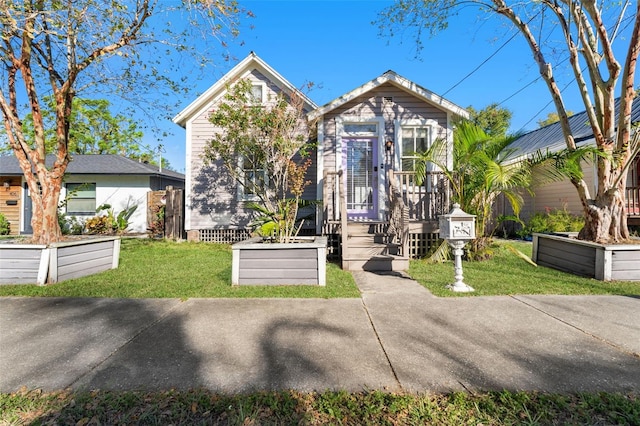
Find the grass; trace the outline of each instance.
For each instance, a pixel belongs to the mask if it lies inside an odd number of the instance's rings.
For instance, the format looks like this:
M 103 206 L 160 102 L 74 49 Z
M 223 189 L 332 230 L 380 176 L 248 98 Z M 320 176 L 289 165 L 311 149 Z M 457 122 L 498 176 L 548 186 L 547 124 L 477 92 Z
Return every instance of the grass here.
M 243 395 L 216 394 L 205 390 L 138 392 L 133 391 L 49 392 L 27 389 L 14 393 L 0 393 L 0 425 L 91 424 L 166 424 L 183 425 L 204 424 L 241 425 L 325 424 L 346 425 L 365 424 L 388 425 L 409 425 L 424 424 L 447 425 L 471 424 L 496 425 L 607 424 L 640 425 L 640 394 L 588 393 L 565 395 L 530 392 L 504 392 L 433 394 L 388 393 L 375 390 L 362 393 L 336 392 L 309 393 L 292 391 L 260 392 Z M 48 286 L 0 286 L 0 295 L 96 297 L 181 297 L 358 297 L 359 293 L 350 274 L 331 264 L 327 264 L 327 286 L 235 287 L 230 286 L 231 255 L 229 246 L 204 243 L 185 243 L 124 239 L 120 267 L 116 270 Z M 475 295 L 540 294 L 613 294 L 640 295 L 640 284 L 621 282 L 605 283 L 531 265 L 509 251 L 506 244 L 530 256 L 532 244 L 519 242 L 497 244 L 495 259 L 483 262 L 464 262 L 465 281 L 476 289 Z M 453 281 L 452 262 L 428 265 L 423 261 L 411 261 L 410 274 L 437 296 L 459 296 L 443 287 Z
M 350 273 L 341 270 L 336 264 L 327 263 L 327 286 L 231 286 L 231 251 L 228 245 L 205 243 L 179 243 L 140 239 L 123 239 L 119 269 L 47 286 L 26 285 L 0 286 L 0 296 L 108 297 L 113 298 L 248 298 L 257 297 L 300 298 L 338 298 L 359 297 L 359 292 Z M 514 254 L 511 250 L 518 250 L 527 257 L 531 256 L 531 243 L 515 241 L 501 241 L 493 247 L 495 255 L 491 260 L 480 262 L 463 262 L 464 281 L 476 290 L 472 293 L 454 293 L 444 287 L 454 281 L 453 262 L 429 264 L 422 260 L 411 260 L 409 274 L 437 297 L 529 294 L 602 295 L 640 295 L 640 283 L 619 281 L 606 282 L 580 277 L 543 267 L 535 267 Z
M 141 239 L 123 239 L 119 267 L 113 270 L 48 286 L 24 285 L 14 285 L 0 286 L 0 296 L 94 297 L 123 298 L 210 298 L 286 297 L 293 298 L 336 298 L 359 297 L 359 292 L 351 274 L 342 270 L 335 264 L 327 263 L 327 287 L 311 286 L 231 286 L 231 248 L 227 245 L 204 243 L 179 243 Z
M 535 267 L 514 254 L 509 248 L 516 249 L 530 258 L 532 250 L 532 243 L 516 241 L 500 241 L 492 247 L 496 255 L 490 260 L 479 262 L 463 262 L 464 282 L 474 288 L 474 293 L 454 293 L 444 287 L 454 282 L 454 270 L 452 261 L 436 264 L 429 264 L 422 260 L 411 260 L 409 274 L 436 296 L 446 297 L 457 296 L 477 296 L 500 295 L 529 294 L 598 295 L 640 295 L 640 282 L 615 281 L 605 282 L 581 277 L 544 267 Z
M 165 392 L 110 392 L 100 391 L 71 393 L 66 391 L 47 393 L 28 391 L 0 395 L 0 424 L 11 425 L 76 424 L 165 424 L 182 425 L 205 424 L 240 425 L 316 425 L 321 424 L 344 425 L 413 425 L 420 424 L 453 425 L 469 424 L 496 425 L 603 424 L 640 425 L 640 395 L 604 394 L 584 394 L 566 395 L 513 392 L 493 392 L 475 395 L 460 393 L 445 395 L 396 394 L 373 391 L 362 393 L 333 392 L 305 393 L 290 391 L 256 393 L 248 395 L 220 395 L 201 390 L 181 391 L 170 390 Z

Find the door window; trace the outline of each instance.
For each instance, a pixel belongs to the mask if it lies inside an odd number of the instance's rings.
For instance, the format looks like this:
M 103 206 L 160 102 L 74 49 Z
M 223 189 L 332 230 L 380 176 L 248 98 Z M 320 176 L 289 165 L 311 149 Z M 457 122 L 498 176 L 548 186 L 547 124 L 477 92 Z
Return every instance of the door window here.
M 347 209 L 351 211 L 361 211 L 359 212 L 372 211 L 374 208 L 374 189 L 372 165 L 373 165 L 373 145 L 371 139 L 348 139 L 347 144 Z

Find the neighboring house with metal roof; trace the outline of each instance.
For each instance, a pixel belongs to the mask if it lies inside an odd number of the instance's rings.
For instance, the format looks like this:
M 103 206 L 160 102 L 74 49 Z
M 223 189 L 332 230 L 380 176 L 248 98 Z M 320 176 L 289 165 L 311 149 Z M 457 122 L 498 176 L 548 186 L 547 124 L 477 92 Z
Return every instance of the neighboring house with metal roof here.
M 184 175 L 171 170 L 163 169 L 151 164 L 140 162 L 119 155 L 106 154 L 102 155 L 72 155 L 72 159 L 67 168 L 61 195 L 61 201 L 69 196 L 62 210 L 67 216 L 74 216 L 83 220 L 96 215 L 96 208 L 104 204 L 111 205 L 116 214 L 133 205 L 139 206 L 131 217 L 130 232 L 143 233 L 147 231 L 147 195 L 149 191 L 162 190 L 169 186 L 176 188 L 184 188 Z M 4 214 L 10 222 L 12 234 L 31 234 L 31 203 L 26 182 L 15 155 L 0 156 L 0 212 Z M 47 164 L 52 164 L 54 158 L 50 155 L 47 159 Z
M 576 189 L 568 180 L 533 187 L 535 196 L 525 195 L 525 204 L 521 212 L 521 216 L 526 219 L 532 214 L 538 212 L 544 212 L 549 209 L 565 209 L 574 214 L 583 215 L 582 207 Z M 518 138 L 510 147 L 514 151 L 508 155 L 514 159 L 526 158 L 538 152 L 557 152 L 567 147 L 560 124 L 556 122 L 525 134 Z M 629 218 L 629 223 L 640 224 L 640 157 L 636 157 L 630 166 L 627 180 L 626 189 L 627 210 Z M 577 146 L 583 146 L 596 145 L 586 110 L 569 117 L 569 122 Z M 597 186 L 597 177 L 596 164 L 592 163 L 583 163 L 584 179 L 589 186 L 589 190 L 592 194 L 596 192 Z M 632 109 L 631 123 L 640 123 L 640 102 L 634 102 Z

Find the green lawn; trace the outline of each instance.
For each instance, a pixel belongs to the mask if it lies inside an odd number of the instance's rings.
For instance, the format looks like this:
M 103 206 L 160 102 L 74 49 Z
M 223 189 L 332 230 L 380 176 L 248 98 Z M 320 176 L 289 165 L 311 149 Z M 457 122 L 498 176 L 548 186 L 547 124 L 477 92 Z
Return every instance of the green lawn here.
M 204 243 L 179 243 L 141 239 L 123 239 L 119 268 L 94 275 L 47 286 L 24 285 L 0 286 L 0 296 L 41 296 L 84 297 L 137 298 L 215 298 L 262 297 L 322 298 L 336 298 L 359 297 L 359 292 L 351 275 L 343 271 L 335 264 L 327 263 L 327 287 L 311 286 L 231 286 L 231 248 L 227 245 Z
M 231 251 L 229 246 L 209 243 L 180 243 L 140 239 L 123 239 L 119 268 L 102 273 L 49 286 L 22 285 L 18 286 L 0 286 L 0 296 L 49 296 L 139 298 L 254 297 L 331 298 L 359 297 L 359 292 L 350 273 L 343 271 L 335 264 L 327 263 L 327 286 L 246 286 L 234 287 L 230 286 L 231 266 Z M 422 260 L 413 260 L 410 264 L 409 274 L 435 295 L 444 297 L 525 294 L 603 294 L 640 295 L 640 283 L 624 282 L 605 282 L 580 277 L 543 267 L 535 267 L 514 254 L 507 246 L 531 257 L 531 243 L 515 241 L 501 241 L 494 246 L 495 255 L 493 259 L 481 262 L 463 262 L 464 281 L 477 291 L 470 293 L 454 293 L 444 287 L 454 281 L 453 263 L 429 264 Z
M 507 247 L 515 249 L 531 258 L 532 244 L 527 242 L 499 240 L 493 248 L 495 255 L 491 260 L 479 262 L 463 262 L 464 282 L 474 288 L 474 293 L 454 293 L 444 287 L 454 282 L 454 267 L 452 261 L 438 264 L 429 264 L 422 260 L 411 261 L 408 273 L 436 296 L 478 296 L 495 295 L 540 294 L 591 295 L 599 294 L 622 295 L 640 295 L 640 283 L 619 281 L 606 282 L 580 277 L 544 267 L 536 267 L 517 256 Z

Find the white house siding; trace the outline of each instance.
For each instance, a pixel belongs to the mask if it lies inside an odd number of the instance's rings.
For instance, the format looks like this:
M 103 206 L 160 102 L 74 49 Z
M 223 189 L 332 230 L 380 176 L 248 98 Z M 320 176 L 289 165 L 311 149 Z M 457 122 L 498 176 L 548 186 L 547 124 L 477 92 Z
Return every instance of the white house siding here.
M 525 195 L 525 203 L 521 212 L 521 217 L 526 220 L 533 214 L 539 212 L 543 213 L 551 209 L 566 210 L 575 215 L 583 215 L 582 206 L 576 188 L 567 180 L 549 183 L 545 185 L 533 187 L 534 196 Z M 595 168 L 593 164 L 583 162 L 584 180 L 587 184 L 592 195 L 595 195 L 597 179 L 595 175 Z
M 187 123 L 187 161 L 190 165 L 187 169 L 185 203 L 186 214 L 185 227 L 187 231 L 191 230 L 221 228 L 245 228 L 250 220 L 251 212 L 244 208 L 244 202 L 238 200 L 237 185 L 220 162 L 205 166 L 202 157 L 206 145 L 211 139 L 216 130 L 208 119 L 216 103 L 221 102 L 225 93 L 221 93 L 202 112 Z M 275 98 L 280 89 L 255 69 L 241 78 L 248 78 L 253 81 L 264 83 L 266 89 L 265 96 L 266 100 Z M 315 199 L 315 187 L 311 184 L 305 192 L 305 197 L 309 199 Z M 308 172 L 311 181 L 315 181 L 315 158 L 312 158 L 313 165 Z
M 134 205 L 138 206 L 136 210 L 130 219 L 131 224 L 128 232 L 143 233 L 147 231 L 146 208 L 147 193 L 151 190 L 150 183 L 150 178 L 147 176 L 140 176 L 122 175 L 116 176 L 94 175 L 74 175 L 67 179 L 66 183 L 96 183 L 96 207 L 106 204 L 110 204 L 116 214 L 130 206 Z M 76 217 L 86 219 L 95 215 L 95 213 L 83 215 L 76 215 Z M 61 193 L 61 200 L 66 196 L 66 188 L 64 184 Z

